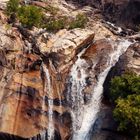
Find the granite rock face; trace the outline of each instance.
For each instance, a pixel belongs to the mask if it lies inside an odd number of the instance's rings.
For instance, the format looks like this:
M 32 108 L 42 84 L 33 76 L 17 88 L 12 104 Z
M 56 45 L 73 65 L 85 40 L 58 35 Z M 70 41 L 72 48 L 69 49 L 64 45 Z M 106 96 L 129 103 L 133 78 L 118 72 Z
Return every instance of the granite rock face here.
M 102 15 L 102 18 L 106 20 L 117 24 L 125 28 L 130 28 L 135 30 L 139 29 L 136 27 L 139 26 L 140 22 L 140 0 L 89 0 L 83 1 L 85 0 L 77 1 L 79 0 L 74 0 L 72 1 L 76 1 L 82 5 L 90 5 L 94 7 L 96 9 L 101 10 L 97 12 L 101 14 L 99 15 Z M 93 16 L 97 16 L 100 17 L 95 11 L 95 15 Z
M 135 44 L 130 46 L 126 52 L 121 56 L 117 64 L 116 63 L 116 68 L 121 72 L 119 73 L 123 73 L 123 72 L 128 70 L 131 71 L 132 71 L 138 74 L 139 76 L 140 74 L 140 43 L 135 43 Z
M 9 138 L 9 134 L 13 135 L 17 135 L 24 138 L 29 138 L 41 135 L 44 130 L 47 132 L 49 123 L 50 107 L 52 108 L 53 116 L 52 118 L 54 126 L 55 139 L 60 140 L 69 140 L 72 135 L 72 124 L 73 126 L 71 111 L 77 109 L 77 104 L 73 104 L 73 94 L 78 91 L 69 92 L 69 88 L 74 88 L 78 85 L 72 87 L 71 78 L 76 75 L 78 83 L 83 77 L 86 85 L 81 92 L 84 100 L 81 105 L 87 105 L 91 100 L 92 93 L 97 84 L 100 74 L 110 65 L 111 55 L 117 48 L 118 39 L 121 39 L 108 30 L 100 21 L 92 23 L 91 19 L 90 24 L 86 29 L 61 30 L 55 34 L 51 34 L 47 32 L 41 33 L 42 29 L 38 29 L 28 30 L 18 26 L 16 27 L 6 25 L 7 19 L 3 11 L 0 11 L 0 132 L 9 133 L 5 135 Z M 119 75 L 125 70 L 129 68 L 139 74 L 140 68 L 139 60 L 140 56 L 140 45 L 137 43 L 127 49 L 126 53 L 121 56 L 118 62 L 115 66 Z M 113 1 L 109 0 L 103 1 L 94 0 L 92 1 L 86 1 L 99 8 L 105 12 L 109 13 L 110 8 L 109 4 L 115 6 L 115 10 L 123 7 L 126 2 L 129 6 L 130 1 L 125 0 L 123 1 Z M 102 122 L 106 119 L 107 121 L 103 123 L 104 127 L 112 128 L 108 124 L 112 118 L 104 118 L 104 113 L 102 117 Z M 33 1 L 32 4 L 44 7 L 41 2 Z M 107 115 L 110 114 L 110 109 L 104 107 L 101 111 L 107 110 Z M 4 8 L 6 0 L 2 0 L 2 9 Z M 69 14 L 73 13 L 63 7 Z M 79 103 L 79 97 L 74 99 Z M 76 73 L 72 71 L 75 67 Z M 80 64 L 76 61 L 80 59 Z M 57 5 L 57 0 L 55 1 Z M 85 1 L 80 1 L 84 3 Z M 115 74 L 113 73 L 111 77 Z M 69 98 L 69 93 L 71 94 Z
M 65 82 L 70 70 L 71 66 L 76 60 L 76 54 L 82 49 L 91 43 L 92 43 L 94 37 L 94 33 L 88 30 L 82 30 L 78 29 L 69 31 L 63 30 L 56 34 L 52 36 L 44 46 L 41 46 L 45 44 L 39 40 L 44 40 L 43 36 L 39 38 L 37 44 L 39 44 L 40 51 L 42 55 L 34 53 L 33 49 L 30 43 L 26 40 L 22 40 L 22 36 L 18 30 L 18 29 L 11 27 L 11 29 L 6 29 L 5 25 L 1 25 L 0 28 L 1 31 L 0 36 L 0 46 L 1 44 L 0 53 L 0 94 L 1 92 L 0 101 L 0 117 L 0 131 L 20 136 L 25 138 L 29 138 L 35 136 L 40 133 L 45 129 L 47 129 L 48 119 L 48 98 L 53 100 L 53 107 L 54 117 L 53 119 L 55 127 L 55 133 L 61 136 L 61 139 L 67 139 L 70 133 L 71 123 L 71 117 L 67 110 L 64 103 L 65 99 L 63 94 L 65 86 Z M 48 82 L 45 76 L 45 68 L 46 66 L 50 74 L 52 92 L 51 96 L 45 89 L 45 87 Z M 45 103 L 44 108 L 43 106 L 43 102 Z
M 67 98 L 68 94 L 68 87 L 70 87 L 69 82 L 72 68 L 75 64 L 78 58 L 78 54 L 85 49 L 84 53 L 79 57 L 83 62 L 80 69 L 77 66 L 78 71 L 77 78 L 83 77 L 81 69 L 85 71 L 86 79 L 86 87 L 82 91 L 84 99 L 84 104 L 88 104 L 91 100 L 92 92 L 96 85 L 98 81 L 99 76 L 109 65 L 110 54 L 114 52 L 118 46 L 114 46 L 114 44 L 107 39 L 100 39 L 93 42 L 94 36 L 94 32 L 87 29 L 76 29 L 68 31 L 64 30 L 59 31 L 56 35 L 49 35 L 46 33 L 43 34 L 36 39 L 36 43 L 39 50 L 38 54 L 35 49 L 34 42 L 33 44 L 24 38 L 23 34 L 20 33 L 18 29 L 12 27 L 6 30 L 4 25 L 1 25 L 1 33 L 0 40 L 1 38 L 0 61 L 0 77 L 1 93 L 0 100 L 1 106 L 0 131 L 3 132 L 20 136 L 26 138 L 34 137 L 39 134 L 44 130 L 47 130 L 49 121 L 48 117 L 49 113 L 49 109 L 50 105 L 48 101 L 52 100 L 53 102 L 52 106 L 53 112 L 53 121 L 55 130 L 55 138 L 65 140 L 71 136 L 72 120 L 73 122 L 70 112 L 73 108 L 71 107 L 78 107 L 75 105 L 73 106 L 73 102 Z M 50 91 L 46 87 L 51 87 L 51 94 Z M 75 93 L 75 90 L 70 93 Z M 47 75 L 49 72 L 49 76 Z

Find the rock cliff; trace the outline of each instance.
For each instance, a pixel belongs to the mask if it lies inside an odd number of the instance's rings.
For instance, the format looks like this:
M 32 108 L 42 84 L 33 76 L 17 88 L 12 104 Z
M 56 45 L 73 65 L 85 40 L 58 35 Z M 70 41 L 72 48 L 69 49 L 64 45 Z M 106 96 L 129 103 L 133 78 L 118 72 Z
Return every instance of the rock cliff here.
M 130 28 L 136 30 L 137 30 L 138 27 L 140 23 L 140 1 L 138 0 L 88 0 L 84 1 L 80 0 L 81 1 L 75 0 L 72 1 L 80 3 L 83 7 L 83 5 L 90 5 L 94 7 L 96 9 L 94 13 L 94 16 L 98 16 L 100 18 L 99 14 L 103 16 L 101 17 L 108 21 L 115 23 L 125 28 Z
M 96 115 L 100 107 L 97 101 L 100 97 L 93 99 L 92 96 L 96 96 L 97 90 L 101 93 L 102 85 L 97 88 L 99 83 L 104 83 L 105 78 L 107 82 L 116 74 L 120 74 L 125 70 L 130 69 L 139 74 L 140 74 L 140 46 L 139 42 L 133 44 L 132 39 L 128 39 L 127 33 L 124 37 L 115 34 L 106 27 L 104 23 L 99 20 L 96 20 L 89 16 L 89 23 L 85 29 L 78 29 L 80 28 L 69 30 L 65 29 L 61 30 L 56 33 L 50 33 L 41 29 L 33 28 L 32 30 L 28 30 L 19 25 L 12 26 L 7 23 L 7 17 L 3 11 L 6 1 L 2 1 L 0 4 L 1 8 L 0 13 L 0 133 L 0 140 L 5 134 L 6 140 L 10 137 L 15 137 L 12 135 L 18 135 L 17 140 L 21 137 L 25 139 L 32 138 L 30 139 L 44 140 L 48 138 L 51 134 L 50 130 L 53 131 L 55 140 L 71 140 L 75 132 L 79 133 L 83 130 L 82 121 L 86 118 L 91 123 L 90 117 L 85 117 L 86 112 L 90 108 L 95 105 L 95 122 L 96 120 Z M 108 5 L 108 3 L 118 8 L 122 6 L 130 7 L 140 1 L 133 1 L 94 1 L 85 1 L 109 13 L 109 8 L 113 8 Z M 54 5 L 58 5 L 62 9 L 61 14 L 70 14 L 72 17 L 81 11 L 87 14 L 91 13 L 92 9 L 75 9 L 78 8 L 63 1 L 54 1 Z M 115 66 L 116 73 L 112 70 L 109 72 L 110 68 Z M 101 116 L 102 122 L 107 118 Z M 118 31 L 120 28 L 113 25 Z M 138 19 L 139 15 L 136 11 L 136 16 Z M 110 127 L 108 121 L 107 119 L 107 127 Z M 128 16 L 131 14 L 126 12 Z M 108 138 L 107 134 L 104 138 Z M 104 140 L 102 136 L 100 140 Z M 94 101 L 94 104 L 89 104 Z M 100 127 L 105 124 L 102 123 Z M 86 128 L 91 127 L 87 125 Z M 108 91 L 105 86 L 106 92 Z M 131 17 L 130 20 L 134 20 Z M 109 84 L 105 82 L 107 86 Z M 78 140 L 82 139 L 74 139 Z
M 79 29 L 68 31 L 64 30 L 59 32 L 51 37 L 46 44 L 40 41 L 44 37 L 40 37 L 38 40 L 39 46 L 42 56 L 34 53 L 31 47 L 31 44 L 27 46 L 27 40 L 22 41 L 22 36 L 16 28 L 12 28 L 7 31 L 5 26 L 1 24 L 1 36 L 0 38 L 1 42 L 0 59 L 0 63 L 1 93 L 1 125 L 0 129 L 1 131 L 21 136 L 27 138 L 34 136 L 40 133 L 43 129 L 47 127 L 47 115 L 48 117 L 47 109 L 47 99 L 49 98 L 54 101 L 53 110 L 56 120 L 55 124 L 57 129 L 55 130 L 62 134 L 64 139 L 68 134 L 70 130 L 70 122 L 69 118 L 65 123 L 65 115 L 67 118 L 67 110 L 62 103 L 62 105 L 58 102 L 60 101 L 64 102 L 64 95 L 63 95 L 65 83 L 66 78 L 69 72 L 72 65 L 76 59 L 75 55 L 82 49 L 91 43 L 92 43 L 94 37 L 94 33 L 88 30 L 77 30 Z M 45 89 L 45 71 L 44 67 L 47 66 L 50 74 L 52 89 L 52 96 L 49 95 Z M 45 108 L 42 108 L 44 98 L 45 96 Z M 57 121 L 60 119 L 62 121 Z

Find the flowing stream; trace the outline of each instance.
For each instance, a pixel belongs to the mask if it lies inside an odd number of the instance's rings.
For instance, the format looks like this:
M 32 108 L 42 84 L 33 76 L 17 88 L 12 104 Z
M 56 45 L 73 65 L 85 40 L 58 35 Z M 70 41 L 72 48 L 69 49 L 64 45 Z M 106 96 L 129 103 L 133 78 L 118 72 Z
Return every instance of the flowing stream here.
M 114 48 L 113 53 L 111 53 L 108 59 L 108 65 L 106 69 L 101 73 L 100 74 L 98 77 L 97 85 L 95 87 L 92 94 L 93 95 L 90 104 L 86 105 L 84 105 L 84 109 L 80 110 L 81 107 L 82 109 L 82 106 L 80 107 L 78 111 L 82 113 L 80 114 L 83 114 L 83 117 L 82 124 L 79 124 L 80 128 L 77 130 L 76 131 L 74 130 L 73 140 L 90 140 L 89 133 L 89 132 L 91 129 L 91 128 L 95 122 L 97 118 L 97 115 L 100 109 L 100 105 L 102 97 L 103 89 L 103 84 L 109 71 L 113 65 L 117 62 L 119 58 L 127 49 L 130 45 L 132 43 L 127 40 L 120 40 L 120 41 L 117 45 L 116 43 L 116 48 L 114 45 Z M 81 62 L 80 64 L 83 65 L 82 60 L 78 60 L 81 58 L 79 58 L 73 67 L 79 67 L 79 64 L 78 62 Z M 85 84 L 80 84 L 81 87 L 78 88 L 80 88 L 79 93 L 84 88 Z M 75 84 L 79 86 L 79 80 L 78 82 L 74 80 L 73 81 L 72 85 Z M 80 83 L 85 83 L 85 76 L 81 79 Z M 78 120 L 76 119 L 80 116 L 77 116 L 73 118 L 73 122 L 75 122 Z M 77 69 L 73 69 L 72 67 L 72 73 L 76 73 Z M 78 114 L 80 113 L 74 112 L 74 114 Z M 84 101 L 80 100 L 78 101 L 84 103 L 82 102 Z M 74 95 L 77 96 L 77 94 Z M 77 97 L 72 97 L 75 98 Z M 78 102 L 77 104 L 79 104 Z M 76 123 L 72 123 L 74 124 Z

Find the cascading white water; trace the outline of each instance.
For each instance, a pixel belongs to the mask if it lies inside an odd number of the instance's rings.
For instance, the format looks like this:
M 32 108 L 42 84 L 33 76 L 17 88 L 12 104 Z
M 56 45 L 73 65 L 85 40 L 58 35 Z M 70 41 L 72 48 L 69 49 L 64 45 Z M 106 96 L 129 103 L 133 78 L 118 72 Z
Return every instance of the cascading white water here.
M 48 135 L 47 140 L 52 140 L 54 136 L 54 131 L 53 116 L 53 100 L 50 98 L 53 96 L 52 93 L 51 87 L 52 89 L 51 84 L 50 75 L 48 70 L 46 66 L 43 67 L 44 70 L 47 82 L 46 87 L 48 95 Z M 41 140 L 46 140 L 45 135 L 46 132 L 43 132 L 39 135 L 41 135 Z M 45 95 L 43 98 L 42 109 L 46 108 L 45 107 Z
M 109 25 L 111 26 L 109 27 L 112 27 L 118 30 L 115 32 L 118 33 L 118 34 L 122 32 L 123 31 L 121 27 L 118 27 L 114 24 L 110 22 L 105 22 Z
M 72 102 L 72 108 L 71 112 L 73 120 L 74 120 L 72 125 L 73 127 L 73 131 L 75 132 L 78 128 L 79 130 L 79 123 L 80 125 L 82 121 L 82 117 L 81 112 L 82 108 L 81 107 L 83 106 L 84 102 L 83 98 L 82 91 L 86 85 L 86 80 L 85 80 L 87 76 L 85 71 L 84 68 L 85 60 L 80 58 L 81 56 L 85 51 L 85 48 L 83 51 L 78 54 L 78 58 L 74 65 L 73 66 L 71 70 L 70 76 L 71 76 L 70 82 L 72 83 L 71 88 L 72 93 L 70 93 L 71 98 Z
M 109 57 L 108 67 L 99 75 L 97 84 L 95 88 L 94 89 L 92 99 L 89 105 L 84 105 L 84 110 L 82 111 L 83 117 L 82 124 L 80 128 L 80 129 L 75 131 L 73 136 L 73 140 L 90 140 L 89 135 L 88 135 L 91 128 L 95 122 L 97 118 L 97 115 L 100 109 L 100 105 L 103 91 L 103 84 L 109 71 L 113 65 L 117 62 L 119 58 L 127 49 L 132 43 L 127 40 L 120 40 L 118 44 L 117 43 L 115 48 L 114 46 L 115 50 L 114 48 L 112 55 L 111 53 Z M 73 70 L 72 73 L 76 73 L 77 69 L 71 69 Z M 84 88 L 84 86 L 85 85 L 80 85 L 83 86 L 83 87 L 79 87 L 82 89 Z M 77 65 L 77 62 L 74 64 Z M 80 61 L 78 60 L 77 60 L 78 62 Z M 86 76 L 82 77 L 85 78 L 85 77 Z M 77 119 L 76 116 L 75 119 Z M 74 80 L 72 81 L 75 82 Z M 72 120 L 75 121 L 77 120 Z M 80 64 L 82 64 L 81 62 Z M 75 65 L 74 67 L 76 67 Z M 72 83 L 74 84 L 76 83 Z M 82 108 L 81 106 L 80 108 Z
M 99 110 L 100 112 L 100 105 L 102 97 L 103 88 L 103 84 L 109 71 L 113 65 L 117 62 L 119 58 L 127 49 L 132 43 L 127 40 L 120 40 L 115 44 L 113 41 L 113 49 L 112 53 L 108 56 L 108 60 L 106 69 L 101 73 L 98 76 L 98 80 L 96 86 L 94 87 L 93 94 L 92 98 L 89 104 L 85 105 L 84 104 L 84 99 L 83 91 L 86 86 L 87 86 L 86 79 L 88 75 L 86 72 L 88 65 L 85 60 L 81 58 L 82 54 L 86 51 L 84 50 L 78 54 L 78 58 L 74 65 L 73 65 L 71 70 L 70 77 L 71 88 L 67 97 L 68 100 L 72 101 L 72 107 L 71 111 L 73 124 L 72 123 L 73 129 L 73 134 L 74 132 L 72 139 L 75 140 L 90 140 L 89 133 L 98 116 L 97 117 Z M 53 114 L 53 100 L 51 100 L 52 94 L 52 89 L 50 75 L 48 70 L 46 66 L 44 65 L 43 64 L 44 73 L 45 71 L 46 83 L 46 90 L 48 94 L 48 135 L 47 140 L 52 140 L 54 137 L 54 133 Z M 41 140 L 46 140 L 46 133 L 45 131 L 40 134 L 40 136 Z M 45 110 L 45 96 L 44 94 L 42 106 L 42 110 Z M 93 70 L 96 65 L 96 63 L 95 62 L 92 68 Z

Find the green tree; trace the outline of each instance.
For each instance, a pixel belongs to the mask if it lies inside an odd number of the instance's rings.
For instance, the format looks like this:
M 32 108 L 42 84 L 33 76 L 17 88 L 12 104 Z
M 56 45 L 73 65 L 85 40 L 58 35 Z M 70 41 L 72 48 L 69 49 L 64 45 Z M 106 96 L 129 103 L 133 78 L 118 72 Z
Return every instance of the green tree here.
M 22 25 L 26 27 L 31 28 L 34 26 L 38 26 L 37 27 L 41 25 L 42 20 L 43 16 L 42 10 L 41 9 L 37 7 L 32 5 L 27 5 L 29 6 L 21 6 L 18 11 L 18 18 Z
M 128 95 L 133 94 L 140 94 L 140 76 L 138 76 L 134 73 L 130 72 L 128 72 L 126 73 L 121 76 L 116 76 L 116 77 L 112 79 L 111 84 L 110 93 L 111 97 L 111 101 L 113 101 L 113 103 L 116 99 L 121 98 L 126 98 Z
M 135 139 L 139 140 L 140 138 L 140 76 L 137 75 L 133 73 L 127 73 L 120 76 L 118 76 L 112 79 L 111 84 L 110 93 L 111 97 L 111 101 L 115 103 L 115 107 L 113 113 L 113 114 L 115 118 L 119 123 L 118 130 L 120 131 L 124 131 L 129 132 L 128 134 L 135 137 Z
M 127 98 L 124 99 L 120 98 L 116 100 L 116 107 L 113 112 L 114 116 L 119 123 L 119 125 L 118 130 L 123 131 L 125 131 L 130 132 L 128 133 L 132 135 L 130 136 L 134 136 L 136 140 L 139 140 L 140 138 L 140 95 L 134 94 L 132 95 L 128 95 Z

